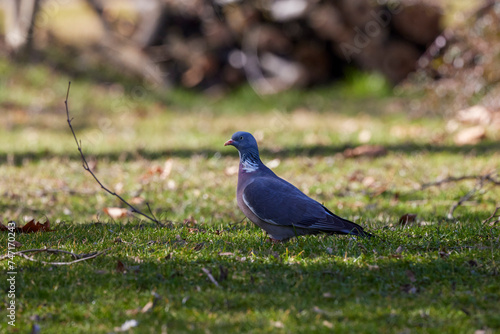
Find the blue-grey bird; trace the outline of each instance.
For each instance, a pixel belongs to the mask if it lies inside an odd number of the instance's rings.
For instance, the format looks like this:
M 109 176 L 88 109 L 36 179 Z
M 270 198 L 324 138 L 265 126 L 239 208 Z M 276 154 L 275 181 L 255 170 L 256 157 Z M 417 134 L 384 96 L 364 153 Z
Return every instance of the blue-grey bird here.
M 300 235 L 324 233 L 331 234 L 348 234 L 362 236 L 372 236 L 364 231 L 362 227 L 333 213 L 324 206 L 306 195 L 290 183 L 279 177 L 260 161 L 258 146 L 254 137 L 248 132 L 238 131 L 223 146 L 232 145 L 239 151 L 240 160 L 237 189 L 237 202 L 239 207 L 248 219 L 267 232 L 271 239 L 281 241 Z

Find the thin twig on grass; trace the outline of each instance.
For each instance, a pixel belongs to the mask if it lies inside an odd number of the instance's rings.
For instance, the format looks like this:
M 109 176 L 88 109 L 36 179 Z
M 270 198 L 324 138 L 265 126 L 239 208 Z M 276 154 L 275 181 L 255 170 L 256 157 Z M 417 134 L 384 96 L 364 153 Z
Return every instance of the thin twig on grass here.
M 444 179 L 438 181 L 427 183 L 421 184 L 420 188 L 421 190 L 434 186 L 440 186 L 446 183 L 456 182 L 466 180 L 482 179 L 486 181 L 488 181 L 496 185 L 500 185 L 500 180 L 496 180 L 493 176 L 494 173 L 487 173 L 489 174 L 481 175 L 468 175 L 457 177 L 448 177 Z
M 7 259 L 12 259 L 13 256 L 19 256 L 24 258 L 30 261 L 35 262 L 41 263 L 47 265 L 69 265 L 80 262 L 92 259 L 106 253 L 110 248 L 106 249 L 106 250 L 89 254 L 85 254 L 86 256 L 79 255 L 68 251 L 57 249 L 52 249 L 44 248 L 42 249 L 31 249 L 14 252 L 6 254 L 0 256 L 0 261 Z M 27 253 L 31 253 L 34 252 L 35 254 L 43 252 L 55 254 L 68 254 L 72 256 L 75 260 L 67 262 L 47 262 L 42 260 L 38 260 L 25 254 Z
M 215 286 L 220 287 L 219 283 L 217 282 L 209 270 L 203 267 L 202 270 L 208 277 L 210 280 Z
M 500 213 L 498 216 L 497 213 L 500 209 L 500 205 L 499 207 L 496 207 L 496 208 L 492 215 L 485 220 L 484 219 L 483 224 L 485 224 L 489 223 L 490 226 L 492 226 L 496 223 L 500 221 Z M 492 219 L 497 218 L 494 220 Z
M 471 190 L 461 198 L 460 198 L 458 202 L 453 205 L 450 209 L 447 215 L 448 220 L 449 219 L 454 219 L 453 214 L 456 209 L 461 205 L 468 200 L 484 187 L 485 183 L 489 182 L 494 184 L 495 185 L 500 185 L 500 181 L 496 180 L 492 175 L 494 173 L 489 173 L 482 176 L 478 177 L 477 176 L 477 180 L 476 184 L 472 190 Z
M 154 217 L 148 204 L 148 207 L 151 213 L 152 217 L 142 212 L 129 203 L 119 195 L 117 193 L 110 190 L 102 184 L 90 168 L 88 163 L 84 155 L 82 150 L 81 143 L 77 138 L 74 130 L 71 123 L 72 119 L 69 115 L 68 101 L 71 82 L 69 82 L 67 91 L 66 100 L 64 101 L 66 109 L 67 118 L 67 122 L 75 140 L 76 144 L 82 160 L 82 165 L 85 170 L 90 173 L 95 180 L 101 187 L 104 190 L 110 194 L 116 197 L 131 209 L 131 212 L 139 214 L 148 219 L 154 222 L 159 226 L 164 227 L 164 225 Z

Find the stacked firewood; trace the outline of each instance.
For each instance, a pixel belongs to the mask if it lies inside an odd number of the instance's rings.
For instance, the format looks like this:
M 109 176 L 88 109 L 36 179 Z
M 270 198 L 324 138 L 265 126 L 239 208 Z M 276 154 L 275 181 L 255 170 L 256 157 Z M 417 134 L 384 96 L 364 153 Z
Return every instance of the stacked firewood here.
M 324 0 L 227 1 L 221 0 L 215 1 L 197 0 L 185 1 L 165 0 L 161 5 L 161 15 L 156 15 L 156 22 L 148 21 L 156 27 L 148 29 L 153 33 L 138 41 L 145 51 L 162 70 L 172 83 L 190 87 L 208 88 L 233 86 L 248 80 L 260 93 L 271 93 L 295 86 L 304 87 L 327 82 L 342 76 L 347 67 L 358 67 L 364 70 L 382 72 L 392 83 L 398 83 L 416 68 L 416 61 L 441 32 L 442 9 L 432 1 L 416 0 L 384 1 L 358 0 Z
M 100 18 L 106 34 L 99 43 L 108 59 L 120 65 L 123 69 L 142 76 L 158 85 L 177 85 L 215 90 L 233 87 L 248 80 L 258 92 L 270 93 L 293 87 L 305 87 L 330 81 L 343 76 L 346 68 L 355 67 L 370 71 L 379 71 L 394 83 L 398 83 L 414 70 L 419 57 L 441 32 L 442 9 L 431 0 L 259 0 L 255 1 L 235 0 L 162 0 L 140 1 L 85 0 Z M 132 9 L 132 14 L 120 15 L 125 4 Z M 12 13 L 18 13 L 13 6 Z M 15 1 L 9 0 L 14 6 Z

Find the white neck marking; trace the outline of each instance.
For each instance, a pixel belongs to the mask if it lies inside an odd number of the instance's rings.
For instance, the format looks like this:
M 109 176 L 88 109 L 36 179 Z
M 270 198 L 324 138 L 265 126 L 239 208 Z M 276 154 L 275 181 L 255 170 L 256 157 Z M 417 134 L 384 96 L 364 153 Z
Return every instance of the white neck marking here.
M 242 161 L 242 168 L 245 172 L 249 173 L 254 172 L 258 170 L 258 163 L 253 162 L 249 160 L 244 160 L 246 161 Z

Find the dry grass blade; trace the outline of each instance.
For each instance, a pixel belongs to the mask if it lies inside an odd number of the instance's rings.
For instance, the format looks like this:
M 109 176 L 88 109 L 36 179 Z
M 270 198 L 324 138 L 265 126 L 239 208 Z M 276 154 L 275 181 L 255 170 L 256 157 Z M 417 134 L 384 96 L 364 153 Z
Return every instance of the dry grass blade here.
M 136 213 L 154 222 L 159 226 L 164 227 L 162 223 L 156 219 L 142 212 L 129 203 L 119 195 L 117 193 L 110 190 L 102 184 L 93 172 L 90 167 L 83 153 L 81 146 L 81 142 L 77 138 L 74 130 L 71 123 L 72 120 L 69 115 L 68 101 L 71 82 L 69 82 L 68 87 L 65 103 L 66 112 L 67 118 L 67 122 L 75 140 L 76 144 L 82 160 L 82 165 L 85 170 L 90 173 L 95 180 L 101 187 L 105 191 L 110 194 L 116 197 L 130 208 L 133 213 Z M 150 208 L 148 204 L 148 207 L 152 215 L 153 215 Z

